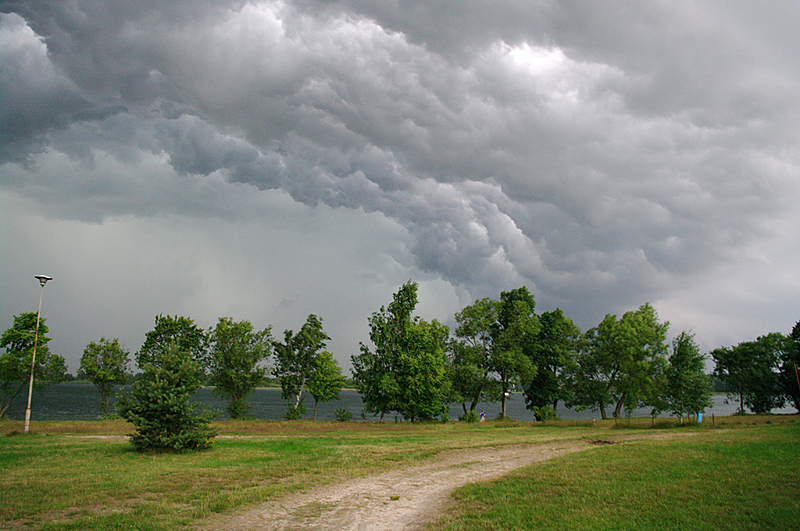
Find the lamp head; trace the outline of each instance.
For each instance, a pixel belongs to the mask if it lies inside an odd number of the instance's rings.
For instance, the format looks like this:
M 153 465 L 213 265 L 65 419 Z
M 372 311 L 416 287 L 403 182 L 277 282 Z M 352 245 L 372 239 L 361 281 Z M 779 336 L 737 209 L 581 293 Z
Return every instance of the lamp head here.
M 53 278 L 46 275 L 36 275 L 33 277 L 39 280 L 41 286 L 44 287 L 44 285 L 49 281 Z

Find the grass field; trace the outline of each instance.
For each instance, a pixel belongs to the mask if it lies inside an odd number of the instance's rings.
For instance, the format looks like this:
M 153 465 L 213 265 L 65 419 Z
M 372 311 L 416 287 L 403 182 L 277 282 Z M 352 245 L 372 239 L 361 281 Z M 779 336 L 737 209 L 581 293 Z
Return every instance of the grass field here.
M 440 531 L 493 530 L 653 530 L 800 530 L 800 424 L 772 424 L 743 429 L 705 430 L 691 437 L 604 447 L 601 451 L 581 453 L 517 472 L 501 481 L 467 486 L 455 493 L 457 502 L 445 517 L 429 526 Z
M 12 435 L 21 429 L 18 423 L 0 420 L 0 449 L 0 529 L 82 530 L 107 529 L 167 530 L 188 528 L 199 519 L 293 492 L 420 461 L 450 449 L 562 440 L 613 439 L 633 430 L 646 430 L 650 433 L 689 433 L 693 436 L 605 446 L 588 452 L 565 457 L 518 473 L 499 482 L 467 487 L 457 494 L 458 502 L 435 527 L 461 529 L 799 529 L 800 420 L 796 416 L 717 419 L 716 427 L 679 426 L 673 421 L 651 427 L 650 420 L 635 421 L 630 427 L 615 427 L 613 422 L 592 424 L 559 423 L 546 426 L 513 422 L 427 424 L 231 421 L 218 423 L 221 434 L 210 451 L 192 454 L 141 455 L 134 452 L 124 436 L 132 427 L 120 421 L 34 423 L 32 435 Z

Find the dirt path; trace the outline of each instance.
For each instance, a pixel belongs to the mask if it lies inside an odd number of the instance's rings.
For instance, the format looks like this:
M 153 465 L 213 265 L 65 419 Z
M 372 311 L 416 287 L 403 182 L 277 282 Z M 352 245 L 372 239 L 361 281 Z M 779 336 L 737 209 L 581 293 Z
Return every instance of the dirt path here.
M 408 530 L 418 529 L 446 504 L 449 494 L 457 488 L 466 484 L 496 478 L 518 468 L 565 454 L 592 448 L 588 441 L 566 441 L 535 445 L 491 447 L 447 452 L 421 464 L 318 489 L 260 505 L 232 515 L 222 515 L 205 522 L 196 529 L 222 531 L 269 530 L 273 531 L 304 530 L 342 530 L 361 531 Z

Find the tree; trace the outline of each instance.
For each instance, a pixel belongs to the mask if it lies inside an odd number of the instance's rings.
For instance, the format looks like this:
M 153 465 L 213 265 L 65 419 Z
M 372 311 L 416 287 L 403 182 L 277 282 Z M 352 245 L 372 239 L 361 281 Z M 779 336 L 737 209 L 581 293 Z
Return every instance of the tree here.
M 130 435 L 131 442 L 137 451 L 168 451 L 183 452 L 207 449 L 212 445 L 217 431 L 209 426 L 214 414 L 207 411 L 197 414 L 197 405 L 190 402 L 190 398 L 201 386 L 204 376 L 202 368 L 189 350 L 185 351 L 175 342 L 161 350 L 153 351 L 152 362 L 143 364 L 143 375 L 134 381 L 133 388 L 130 393 L 123 393 L 116 407 L 120 416 L 136 426 L 136 433 Z
M 524 391 L 527 408 L 533 411 L 537 420 L 544 420 L 550 416 L 554 416 L 559 401 L 569 402 L 571 395 L 571 386 L 568 380 L 570 374 L 574 373 L 577 353 L 580 348 L 581 331 L 559 308 L 551 312 L 545 312 L 539 316 L 539 331 L 529 354 L 532 364 L 538 367 L 534 377 L 528 381 Z
M 37 312 L 26 312 L 13 317 L 13 326 L 5 331 L 0 338 L 0 348 L 4 348 L 5 352 L 0 358 L 0 418 L 4 418 L 9 407 L 29 384 L 36 330 Z M 51 340 L 47 336 L 49 329 L 45 323 L 46 319 L 40 318 L 34 370 L 34 391 L 39 391 L 47 386 L 64 380 L 66 376 L 66 366 L 64 357 L 50 353 L 47 343 Z
M 330 352 L 326 351 L 321 351 L 315 360 L 315 367 L 308 384 L 308 390 L 315 402 L 314 407 L 313 420 L 316 420 L 318 403 L 325 403 L 339 398 L 339 393 L 344 386 L 345 380 L 340 367 L 338 363 Z
M 204 330 L 195 324 L 191 318 L 186 317 L 157 315 L 155 319 L 155 325 L 153 330 L 147 332 L 145 340 L 136 357 L 137 365 L 143 369 L 144 365 L 158 363 L 161 358 L 161 354 L 167 350 L 174 342 L 182 352 L 189 354 L 203 369 L 206 361 L 208 339 Z
M 251 407 L 246 398 L 253 389 L 265 382 L 269 369 L 264 365 L 271 355 L 272 347 L 271 326 L 261 331 L 254 331 L 253 325 L 248 321 L 234 322 L 232 318 L 224 317 L 219 319 L 216 327 L 210 330 L 208 335 L 210 347 L 207 362 L 211 384 L 215 386 L 214 393 L 228 401 L 227 411 L 230 417 L 235 419 L 246 415 Z
M 712 389 L 708 378 L 705 373 L 705 356 L 700 352 L 692 334 L 684 331 L 672 341 L 672 350 L 665 373 L 666 379 L 666 387 L 664 395 L 665 407 L 674 414 L 681 418 L 686 415 L 702 411 L 711 406 Z
M 614 417 L 618 418 L 623 408 L 630 411 L 639 406 L 652 405 L 658 400 L 660 374 L 666 366 L 666 334 L 669 322 L 660 323 L 657 314 L 652 306 L 645 304 L 635 311 L 626 313 L 619 321 L 614 315 L 606 315 L 597 328 L 589 330 L 584 336 L 585 345 L 578 357 L 578 364 L 573 378 L 574 386 L 574 396 L 571 404 L 579 409 L 594 408 L 599 410 L 603 419 L 607 419 L 606 406 L 614 404 Z
M 779 363 L 782 356 L 793 348 L 791 338 L 779 333 L 772 333 L 752 341 L 742 342 L 731 348 L 718 348 L 711 353 L 716 363 L 715 374 L 734 390 L 730 395 L 738 397 L 740 412 L 744 412 L 745 405 L 755 413 L 766 413 L 784 404 L 785 398 L 781 390 L 778 374 L 780 367 Z
M 130 361 L 129 352 L 122 347 L 117 338 L 109 340 L 103 337 L 98 343 L 90 342 L 85 348 L 80 361 L 80 369 L 95 386 L 100 394 L 102 401 L 102 412 L 104 416 L 108 415 L 108 398 L 114 386 L 125 384 L 130 377 L 128 370 Z
M 493 326 L 493 346 L 489 364 L 490 368 L 498 377 L 501 402 L 501 417 L 506 418 L 506 403 L 514 383 L 525 383 L 535 376 L 537 369 L 528 353 L 532 351 L 535 340 L 539 330 L 539 324 L 534 312 L 535 304 L 533 297 L 525 286 L 508 292 L 502 292 L 498 307 L 498 320 Z
M 370 328 L 370 339 L 374 346 L 374 351 L 362 343 L 360 355 L 352 357 L 354 381 L 368 412 L 380 413 L 382 420 L 385 413 L 395 411 L 411 421 L 432 419 L 445 413 L 448 408 L 446 400 L 450 393 L 445 362 L 444 350 L 450 331 L 435 320 L 430 323 L 412 315 L 417 303 L 417 283 L 407 282 L 398 291 L 389 305 L 372 314 L 369 320 Z
M 320 352 L 324 350 L 327 342 L 330 338 L 324 333 L 322 326 L 322 320 L 314 314 L 310 314 L 306 322 L 295 335 L 292 330 L 286 330 L 284 334 L 284 342 L 275 344 L 276 365 L 273 374 L 280 380 L 283 398 L 287 400 L 289 409 L 287 413 L 287 419 L 299 418 L 304 411 L 303 400 L 303 395 L 313 375 L 317 365 L 316 360 Z
M 787 341 L 786 348 L 780 354 L 779 384 L 782 392 L 786 399 L 800 412 L 800 373 L 797 366 L 800 365 L 800 320 L 793 328 L 790 337 L 792 341 Z
M 450 379 L 452 383 L 453 401 L 461 402 L 464 414 L 468 413 L 467 402 L 470 402 L 469 411 L 474 411 L 480 401 L 499 394 L 495 387 L 496 381 L 490 376 L 490 363 L 493 344 L 493 328 L 498 320 L 498 302 L 484 297 L 455 314 L 456 327 L 454 333 L 455 338 L 449 344 L 450 358 L 449 363 Z

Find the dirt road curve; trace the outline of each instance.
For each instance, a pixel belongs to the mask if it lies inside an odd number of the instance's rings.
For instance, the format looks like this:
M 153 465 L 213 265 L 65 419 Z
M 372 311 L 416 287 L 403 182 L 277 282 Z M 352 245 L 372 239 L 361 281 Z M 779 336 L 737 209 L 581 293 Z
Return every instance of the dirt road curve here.
M 448 496 L 453 490 L 465 484 L 499 477 L 509 471 L 565 454 L 591 448 L 591 444 L 585 441 L 571 441 L 535 445 L 492 447 L 448 452 L 422 464 L 319 489 L 257 506 L 236 514 L 219 516 L 205 522 L 196 529 L 209 531 L 292 530 L 350 530 L 355 531 L 410 530 L 419 529 L 425 522 L 430 521 L 445 504 Z

